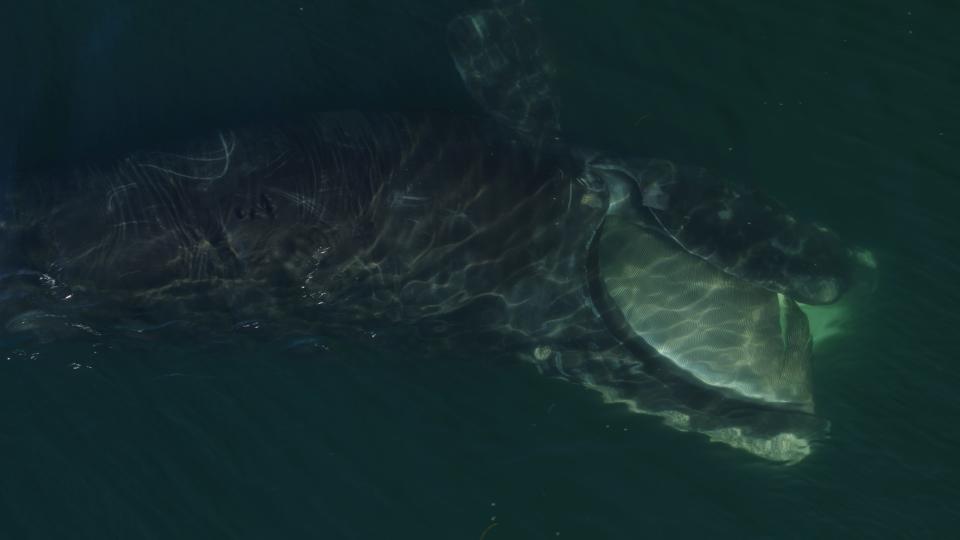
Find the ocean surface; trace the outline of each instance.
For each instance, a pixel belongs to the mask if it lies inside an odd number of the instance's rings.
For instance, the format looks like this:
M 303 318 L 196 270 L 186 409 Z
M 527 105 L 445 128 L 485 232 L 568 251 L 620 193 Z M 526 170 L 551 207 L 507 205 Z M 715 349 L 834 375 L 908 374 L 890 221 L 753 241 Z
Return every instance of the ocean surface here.
M 795 466 L 775 464 L 627 411 L 578 386 L 540 376 L 531 366 L 463 351 L 433 356 L 367 341 L 329 339 L 304 348 L 265 339 L 241 344 L 101 341 L 0 342 L 0 539 L 357 539 L 924 538 L 960 538 L 960 166 L 960 4 L 953 1 L 555 0 L 538 2 L 555 64 L 564 131 L 572 139 L 631 153 L 699 164 L 769 192 L 805 218 L 821 221 L 875 254 L 880 284 L 864 309 L 850 315 L 843 334 L 817 345 L 813 372 L 818 413 L 832 421 L 831 437 Z M 0 174 L 99 159 L 215 128 L 326 110 L 475 110 L 446 52 L 444 29 L 450 18 L 486 2 L 407 0 L 264 1 L 185 0 L 37 0 L 0 6 Z

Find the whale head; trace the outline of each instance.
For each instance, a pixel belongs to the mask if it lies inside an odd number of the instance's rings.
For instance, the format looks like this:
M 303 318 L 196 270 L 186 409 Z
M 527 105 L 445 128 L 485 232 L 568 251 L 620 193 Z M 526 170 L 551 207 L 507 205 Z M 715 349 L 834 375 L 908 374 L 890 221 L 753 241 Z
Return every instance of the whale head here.
M 868 251 L 846 245 L 831 229 L 797 219 L 769 196 L 718 179 L 698 168 L 679 166 L 667 161 L 590 156 L 583 171 L 588 182 L 607 188 L 607 214 L 592 243 L 592 299 L 609 327 L 646 374 L 664 388 L 659 398 L 647 388 L 630 391 L 623 376 L 594 376 L 590 383 L 612 401 L 624 402 L 636 410 L 659 415 L 675 427 L 701 432 L 715 439 L 777 461 L 797 461 L 809 453 L 811 443 L 825 437 L 830 424 L 815 414 L 811 376 L 814 343 L 822 334 L 837 335 L 837 324 L 851 309 L 848 300 L 873 287 L 876 265 Z

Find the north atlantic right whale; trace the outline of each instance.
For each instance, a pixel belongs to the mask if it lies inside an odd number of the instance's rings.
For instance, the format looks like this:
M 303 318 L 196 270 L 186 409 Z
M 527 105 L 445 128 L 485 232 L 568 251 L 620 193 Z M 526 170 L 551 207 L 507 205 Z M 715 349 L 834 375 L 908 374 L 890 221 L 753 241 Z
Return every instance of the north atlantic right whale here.
M 480 116 L 431 111 L 389 114 L 323 113 L 282 125 L 228 130 L 159 150 L 139 152 L 110 165 L 19 176 L 6 196 L 3 224 L 3 303 L 7 332 L 117 334 L 178 320 L 200 335 L 229 335 L 252 320 L 290 338 L 357 329 L 399 331 L 401 339 L 431 348 L 461 348 L 518 356 L 544 372 L 597 390 L 607 399 L 774 461 L 799 461 L 826 435 L 829 423 L 815 413 L 811 387 L 812 335 L 801 306 L 834 304 L 874 269 L 868 252 L 849 246 L 830 229 L 798 219 L 765 194 L 666 160 L 631 158 L 567 144 L 563 139 L 535 19 L 523 5 L 465 14 L 450 25 L 451 52 L 468 90 L 488 113 Z

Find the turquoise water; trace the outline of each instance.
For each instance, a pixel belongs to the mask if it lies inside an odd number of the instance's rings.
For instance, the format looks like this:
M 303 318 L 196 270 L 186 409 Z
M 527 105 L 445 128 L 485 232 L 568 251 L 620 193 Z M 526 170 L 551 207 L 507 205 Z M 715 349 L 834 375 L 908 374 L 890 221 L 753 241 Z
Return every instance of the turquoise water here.
M 379 349 L 377 338 L 365 343 L 334 341 L 296 350 L 268 340 L 257 346 L 192 343 L 57 342 L 26 347 L 4 342 L 0 359 L 0 538 L 534 538 L 785 537 L 950 538 L 959 528 L 960 369 L 952 345 L 960 297 L 958 228 L 960 41 L 954 29 L 960 9 L 950 2 L 696 2 L 555 2 L 540 2 L 557 69 L 565 132 L 580 141 L 698 164 L 763 187 L 806 218 L 821 220 L 874 253 L 882 272 L 868 308 L 852 315 L 846 334 L 817 347 L 814 378 L 818 411 L 832 421 L 832 436 L 799 465 L 774 465 L 628 412 L 576 386 L 540 377 L 530 368 L 496 358 Z M 118 152 L 211 127 L 290 115 L 307 109 L 471 108 L 445 53 L 444 22 L 476 2 L 112 2 L 102 0 L 81 9 L 53 0 L 1 9 L 3 164 L 27 168 Z

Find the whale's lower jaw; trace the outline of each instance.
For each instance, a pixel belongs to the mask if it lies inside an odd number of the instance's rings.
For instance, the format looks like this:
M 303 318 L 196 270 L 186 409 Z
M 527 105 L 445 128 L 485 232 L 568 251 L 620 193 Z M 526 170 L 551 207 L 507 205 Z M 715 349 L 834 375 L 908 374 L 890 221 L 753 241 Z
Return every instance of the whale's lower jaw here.
M 611 217 L 600 240 L 599 270 L 606 292 L 623 317 L 621 326 L 628 335 L 644 341 L 664 360 L 708 387 L 717 388 L 748 400 L 756 400 L 776 406 L 783 404 L 800 405 L 809 413 L 814 409 L 810 388 L 810 336 L 806 319 L 795 303 L 777 294 L 738 279 L 677 248 L 668 240 L 616 217 Z

